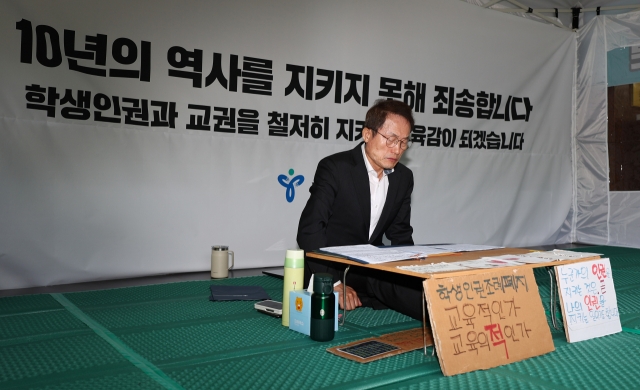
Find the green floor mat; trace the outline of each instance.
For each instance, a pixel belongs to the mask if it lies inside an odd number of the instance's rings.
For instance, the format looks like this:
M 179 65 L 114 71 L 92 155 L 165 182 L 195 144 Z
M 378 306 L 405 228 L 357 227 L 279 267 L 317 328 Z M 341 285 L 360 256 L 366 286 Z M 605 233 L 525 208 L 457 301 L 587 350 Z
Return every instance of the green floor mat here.
M 316 343 L 305 336 L 281 326 L 280 320 L 255 312 L 252 302 L 212 302 L 208 300 L 210 285 L 261 285 L 275 301 L 282 299 L 282 281 L 268 276 L 189 282 L 64 294 L 58 295 L 71 306 L 65 307 L 49 294 L 0 298 L 0 389 L 162 389 L 320 388 L 459 389 L 562 389 L 637 388 L 640 367 L 640 299 L 640 249 L 615 247 L 588 247 L 577 250 L 602 253 L 611 260 L 624 333 L 571 344 L 566 342 L 561 321 L 552 331 L 556 352 L 497 368 L 449 377 L 442 376 L 437 358 L 415 351 L 362 365 L 327 353 L 326 348 L 373 336 L 418 327 L 421 323 L 391 310 L 376 311 L 365 307 L 348 313 L 346 322 L 330 343 Z M 534 271 L 548 321 L 550 317 L 550 279 L 545 268 Z M 134 362 L 137 355 L 147 366 L 146 371 Z M 160 377 L 149 375 L 154 369 Z M 90 320 L 91 328 L 81 317 Z

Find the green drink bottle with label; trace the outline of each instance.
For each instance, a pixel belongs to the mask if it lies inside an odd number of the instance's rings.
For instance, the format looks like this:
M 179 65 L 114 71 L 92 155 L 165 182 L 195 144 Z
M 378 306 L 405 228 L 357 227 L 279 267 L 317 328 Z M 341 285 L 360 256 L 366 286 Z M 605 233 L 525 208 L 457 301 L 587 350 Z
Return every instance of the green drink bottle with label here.
M 332 275 L 325 273 L 318 273 L 314 275 L 313 288 L 313 293 L 311 296 L 311 311 L 310 334 L 311 339 L 317 341 L 330 341 L 334 339 L 335 331 L 335 296 L 333 290 L 333 280 Z

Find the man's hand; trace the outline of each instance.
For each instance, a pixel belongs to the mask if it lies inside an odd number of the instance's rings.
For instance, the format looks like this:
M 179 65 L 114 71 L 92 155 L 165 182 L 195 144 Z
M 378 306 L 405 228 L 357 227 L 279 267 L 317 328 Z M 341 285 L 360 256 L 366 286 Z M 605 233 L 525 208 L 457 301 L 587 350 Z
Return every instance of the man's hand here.
M 352 288 L 347 286 L 346 291 L 346 303 L 347 305 L 346 310 L 352 310 L 358 307 L 362 306 L 362 304 L 358 297 L 356 292 Z M 339 306 L 344 309 L 344 296 L 343 298 L 344 290 L 344 284 L 340 284 L 334 288 L 334 291 L 338 292 Z

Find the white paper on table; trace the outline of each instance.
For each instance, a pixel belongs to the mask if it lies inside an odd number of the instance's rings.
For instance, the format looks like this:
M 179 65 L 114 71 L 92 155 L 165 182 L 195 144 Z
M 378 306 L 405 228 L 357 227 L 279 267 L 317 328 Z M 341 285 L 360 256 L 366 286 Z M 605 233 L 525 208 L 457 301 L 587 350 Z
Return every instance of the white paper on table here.
M 351 253 L 349 257 L 363 261 L 370 264 L 377 264 L 396 261 L 406 260 L 414 258 L 415 254 L 409 252 L 405 252 L 396 250 L 384 250 L 384 253 L 374 252 Z
M 564 324 L 569 342 L 575 342 L 617 333 L 622 331 L 612 273 L 609 258 L 600 259 L 577 263 L 557 266 L 556 271 L 558 286 L 562 299 Z
M 425 274 L 443 272 L 464 270 L 468 270 L 468 268 L 461 265 L 461 262 L 457 262 L 449 263 L 442 262 L 440 263 L 435 263 L 420 265 L 397 266 L 398 269 L 420 273 L 424 273 Z
M 523 257 L 522 255 L 518 255 L 506 254 L 506 255 L 483 257 L 481 258 L 486 258 L 504 260 L 514 261 L 522 263 L 526 263 L 527 258 Z
M 330 247 L 320 248 L 320 250 L 332 253 L 343 255 L 347 255 L 348 253 L 380 249 L 370 244 L 361 244 L 363 245 L 343 246 L 336 246 Z
M 557 261 L 562 260 L 561 256 L 557 254 L 553 251 L 542 251 L 538 252 L 533 252 L 520 255 L 526 258 L 527 257 L 538 258 L 547 260 L 547 262 L 552 261 Z
M 483 245 L 463 244 L 450 244 L 446 245 L 432 245 L 429 247 L 446 250 L 448 252 L 459 252 L 478 251 L 496 249 L 504 248 L 505 247 Z
M 452 252 L 442 249 L 436 248 L 429 246 L 406 246 L 408 247 L 394 248 L 406 252 L 414 253 L 416 257 L 422 258 L 439 254 L 448 253 Z M 387 250 L 389 249 L 384 249 Z
M 486 269 L 493 268 L 510 267 L 523 265 L 524 263 L 516 261 L 494 258 L 487 257 L 476 260 L 466 261 L 460 262 L 460 264 L 466 267 L 471 268 L 479 268 Z
M 548 263 L 554 261 L 558 261 L 556 260 L 543 257 L 526 257 L 522 259 L 522 262 L 528 264 L 537 264 Z
M 400 249 L 403 247 L 397 248 L 379 248 L 372 245 L 364 244 L 366 245 L 344 246 L 320 248 L 323 251 L 340 255 L 370 264 L 377 264 L 389 262 L 405 260 L 418 257 L 415 253 L 407 252 Z
M 574 259 L 578 259 L 592 257 L 602 256 L 602 254 L 582 252 L 578 252 L 558 249 L 554 249 L 553 252 L 562 259 L 565 260 Z
M 571 260 L 584 258 L 601 256 L 601 254 L 581 252 L 577 252 L 564 250 L 555 249 L 551 251 L 537 252 L 533 252 L 521 255 L 521 256 L 526 257 L 535 257 L 549 260 L 550 261 Z

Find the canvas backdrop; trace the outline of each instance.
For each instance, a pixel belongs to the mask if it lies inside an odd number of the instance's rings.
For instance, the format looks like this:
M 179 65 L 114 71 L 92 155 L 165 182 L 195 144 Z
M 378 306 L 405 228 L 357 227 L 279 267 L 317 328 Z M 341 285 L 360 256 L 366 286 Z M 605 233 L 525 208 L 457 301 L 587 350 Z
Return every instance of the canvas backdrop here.
M 24 0 L 0 2 L 0 289 L 209 269 L 211 245 L 222 244 L 235 251 L 236 268 L 279 266 L 287 248 L 296 248 L 296 227 L 320 158 L 355 147 L 364 114 L 376 99 L 390 97 L 405 100 L 415 108 L 414 144 L 401 161 L 414 171 L 415 186 L 411 202 L 415 243 L 446 242 L 519 246 L 570 241 L 572 220 L 572 110 L 576 47 L 574 33 L 456 1 L 249 1 L 57 2 Z

